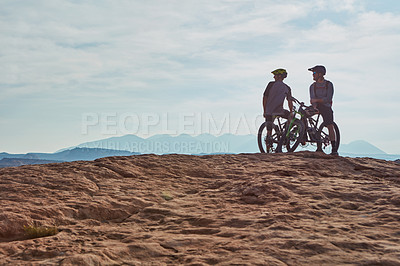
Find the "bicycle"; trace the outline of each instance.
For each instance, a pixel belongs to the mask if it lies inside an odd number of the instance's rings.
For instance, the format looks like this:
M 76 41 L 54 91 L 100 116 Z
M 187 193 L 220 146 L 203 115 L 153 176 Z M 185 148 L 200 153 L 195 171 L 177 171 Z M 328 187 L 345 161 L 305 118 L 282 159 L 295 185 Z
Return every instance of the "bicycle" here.
M 307 143 L 316 144 L 317 146 L 317 151 L 321 151 L 325 153 L 330 153 L 331 143 L 329 136 L 329 132 L 327 126 L 324 122 L 321 122 L 321 114 L 313 106 L 307 106 L 302 102 L 298 101 L 296 98 L 292 97 L 292 100 L 300 106 L 297 111 L 294 107 L 294 113 L 285 126 L 285 130 L 280 138 L 275 152 L 294 152 L 299 145 L 306 146 Z M 333 123 L 336 142 L 337 147 L 339 148 L 340 142 L 340 134 L 339 129 L 336 123 Z
M 270 137 L 267 136 L 267 131 L 266 122 L 263 122 L 260 126 L 258 132 L 257 140 L 258 142 L 258 146 L 261 153 L 271 153 L 276 152 L 276 149 L 278 145 L 280 138 L 282 135 L 284 131 L 284 126 L 286 123 L 286 119 L 280 116 L 275 116 L 273 128 L 272 126 L 272 133 Z

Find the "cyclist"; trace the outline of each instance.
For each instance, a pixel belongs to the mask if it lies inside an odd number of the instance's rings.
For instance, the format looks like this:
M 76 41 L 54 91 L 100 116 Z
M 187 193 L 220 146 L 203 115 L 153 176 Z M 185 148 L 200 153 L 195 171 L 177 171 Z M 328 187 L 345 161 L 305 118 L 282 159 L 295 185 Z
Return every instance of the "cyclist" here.
M 293 112 L 293 104 L 291 98 L 291 90 L 289 86 L 282 81 L 287 77 L 288 72 L 284 69 L 280 68 L 271 72 L 274 76 L 275 81 L 271 81 L 267 86 L 264 92 L 263 97 L 263 104 L 264 116 L 266 120 L 267 134 L 267 139 L 271 140 L 272 131 L 273 127 L 273 122 L 276 116 L 280 116 L 288 119 L 291 112 Z M 290 112 L 284 109 L 283 104 L 286 97 L 290 111 Z
M 334 91 L 333 84 L 329 81 L 324 78 L 326 72 L 326 68 L 321 65 L 317 65 L 307 70 L 313 72 L 313 80 L 316 81 L 312 83 L 310 87 L 310 101 L 313 106 L 318 109 L 323 118 L 323 120 L 327 126 L 329 133 L 329 138 L 331 142 L 332 148 L 331 155 L 338 155 L 334 127 L 334 120 L 332 106 L 332 102 Z M 319 150 L 316 151 L 322 151 L 321 149 Z

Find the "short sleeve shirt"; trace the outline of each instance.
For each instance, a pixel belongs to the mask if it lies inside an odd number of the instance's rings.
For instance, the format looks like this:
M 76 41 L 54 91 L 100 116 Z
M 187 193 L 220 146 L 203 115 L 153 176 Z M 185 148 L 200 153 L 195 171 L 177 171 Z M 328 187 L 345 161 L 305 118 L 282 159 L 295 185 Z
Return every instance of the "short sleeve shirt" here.
M 333 83 L 327 80 L 323 80 L 325 81 L 321 83 L 315 82 L 310 86 L 310 98 L 313 99 L 323 99 L 323 104 L 328 107 L 332 106 L 332 101 L 334 92 Z
M 291 96 L 291 91 L 290 87 L 283 82 L 281 81 L 277 81 L 272 84 L 270 83 L 264 93 L 264 97 L 267 97 L 266 107 L 265 111 L 267 116 L 268 115 L 281 115 L 285 112 L 284 111 L 283 105 L 285 98 Z

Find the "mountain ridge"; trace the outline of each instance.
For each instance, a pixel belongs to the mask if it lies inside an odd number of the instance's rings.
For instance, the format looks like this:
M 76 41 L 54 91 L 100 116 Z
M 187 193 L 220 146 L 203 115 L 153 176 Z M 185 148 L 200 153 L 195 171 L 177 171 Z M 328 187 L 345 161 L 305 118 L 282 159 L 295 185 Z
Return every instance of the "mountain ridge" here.
M 30 164 L 84 160 L 94 160 L 100 158 L 112 156 L 125 156 L 154 153 L 155 154 L 188 154 L 197 155 L 220 154 L 259 153 L 255 135 L 248 134 L 244 135 L 225 134 L 217 136 L 206 133 L 195 136 L 184 134 L 174 136 L 166 134 L 158 134 L 147 138 L 143 138 L 132 134 L 111 137 L 94 141 L 82 143 L 72 147 L 62 149 L 54 153 L 41 153 L 9 154 L 4 152 L 0 153 L 0 160 L 4 158 L 12 158 L 13 160 L 0 161 L 0 167 L 15 166 Z M 400 158 L 400 155 L 387 154 L 387 153 L 368 142 L 363 140 L 358 140 L 345 144 L 341 144 L 339 151 L 341 156 L 354 157 L 368 157 L 386 160 L 395 160 Z M 304 150 L 314 150 L 312 146 L 307 146 Z
M 85 142 L 72 147 L 101 148 L 123 150 L 127 150 L 132 152 L 164 154 L 173 153 L 195 154 L 202 153 L 241 153 L 245 152 L 250 153 L 255 153 L 259 152 L 256 135 L 249 134 L 245 135 L 235 135 L 230 133 L 217 136 L 205 133 L 193 136 L 185 134 L 175 136 L 166 134 L 158 134 L 145 138 L 141 138 L 134 135 L 125 135 L 118 137 L 108 138 L 95 141 Z M 339 150 L 342 153 L 360 155 L 371 155 L 369 154 L 387 155 L 387 153 L 370 143 L 364 140 L 356 140 L 346 144 L 341 144 Z M 185 144 L 184 146 L 176 144 L 178 143 Z
M 125 156 L 136 155 L 139 153 L 133 153 L 128 151 L 118 150 L 103 149 L 91 148 L 75 148 L 69 149 L 59 152 L 51 153 L 36 153 L 16 154 L 0 153 L 0 160 L 5 159 L 9 159 L 20 160 L 20 163 L 25 164 L 24 162 L 29 162 L 29 160 L 34 160 L 38 161 L 40 160 L 44 161 L 59 162 L 66 162 L 82 160 L 94 160 L 100 158 L 112 156 Z

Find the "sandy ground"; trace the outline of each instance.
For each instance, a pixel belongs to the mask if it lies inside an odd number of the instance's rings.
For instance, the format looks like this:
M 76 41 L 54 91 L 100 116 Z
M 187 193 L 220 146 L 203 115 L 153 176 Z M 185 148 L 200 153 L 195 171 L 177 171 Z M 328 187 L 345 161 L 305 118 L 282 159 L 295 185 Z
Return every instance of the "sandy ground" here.
M 78 162 L 17 167 L 0 169 L 0 264 L 11 265 L 264 265 L 400 265 L 400 165 L 394 162 L 365 158 L 345 158 L 306 152 L 290 154 L 254 154 L 195 156 L 182 155 L 111 157 L 89 162 Z M 23 226 L 29 224 L 40 226 L 56 226 L 60 231 L 56 235 L 32 239 L 24 235 Z

